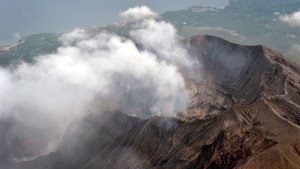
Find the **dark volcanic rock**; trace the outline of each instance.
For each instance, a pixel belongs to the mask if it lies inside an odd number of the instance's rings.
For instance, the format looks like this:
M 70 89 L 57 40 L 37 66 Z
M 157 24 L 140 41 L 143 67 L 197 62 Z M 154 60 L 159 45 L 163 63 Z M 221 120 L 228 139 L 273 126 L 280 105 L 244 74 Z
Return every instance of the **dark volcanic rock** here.
M 281 54 L 262 46 L 240 46 L 215 37 L 207 36 L 194 36 L 185 41 L 190 54 L 198 58 L 202 65 L 201 71 L 193 71 L 183 72 L 188 86 L 191 92 L 192 101 L 188 112 L 181 113 L 178 119 L 157 117 L 143 120 L 128 116 L 118 111 L 108 112 L 100 115 L 94 114 L 70 125 L 62 142 L 56 152 L 29 162 L 16 164 L 15 169 L 150 169 L 163 169 L 228 168 L 285 168 L 289 169 L 300 168 L 300 67 L 285 60 Z

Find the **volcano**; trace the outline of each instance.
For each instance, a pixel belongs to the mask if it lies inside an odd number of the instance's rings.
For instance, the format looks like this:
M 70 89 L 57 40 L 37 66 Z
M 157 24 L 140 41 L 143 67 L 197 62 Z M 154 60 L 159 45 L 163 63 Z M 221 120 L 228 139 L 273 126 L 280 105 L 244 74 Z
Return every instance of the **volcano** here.
M 286 60 L 282 54 L 278 52 L 263 46 L 243 46 L 231 43 L 220 38 L 209 36 L 193 36 L 183 41 L 191 56 L 195 57 L 202 64 L 201 68 L 182 72 L 191 94 L 191 102 L 187 112 L 181 113 L 178 118 L 154 117 L 147 119 L 141 119 L 125 114 L 120 111 L 112 111 L 100 114 L 92 114 L 78 121 L 73 122 L 68 128 L 60 145 L 55 152 L 30 161 L 15 164 L 10 168 L 17 169 L 149 169 L 185 169 L 208 168 L 239 168 L 243 169 L 266 168 L 280 168 L 293 169 L 300 168 L 300 66 Z

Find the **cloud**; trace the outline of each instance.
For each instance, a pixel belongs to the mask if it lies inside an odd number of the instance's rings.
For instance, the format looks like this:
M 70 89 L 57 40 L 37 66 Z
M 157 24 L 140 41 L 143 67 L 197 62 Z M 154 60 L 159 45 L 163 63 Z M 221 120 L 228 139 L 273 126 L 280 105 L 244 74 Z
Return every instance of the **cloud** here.
M 13 39 L 15 41 L 17 41 L 21 39 L 23 37 L 19 34 L 21 33 L 16 32 L 15 34 L 14 32 Z
M 63 45 L 53 54 L 38 56 L 33 64 L 23 63 L 12 69 L 0 68 L 0 120 L 13 119 L 9 131 L 5 132 L 5 138 L 8 146 L 14 150 L 10 157 L 15 158 L 22 158 L 28 156 L 37 156 L 55 149 L 70 122 L 80 118 L 92 112 L 102 112 L 107 110 L 118 109 L 125 113 L 143 118 L 148 118 L 154 116 L 161 116 L 176 117 L 177 113 L 185 111 L 189 103 L 189 93 L 186 88 L 184 79 L 179 72 L 180 68 L 192 65 L 192 60 L 182 45 L 174 27 L 169 23 L 147 19 L 135 27 L 131 34 L 133 40 L 123 38 L 106 32 L 94 33 L 81 32 L 77 29 L 69 33 L 62 35 L 60 39 Z M 146 12 L 142 17 L 154 15 L 149 8 L 143 7 L 129 9 L 125 15 L 132 16 L 140 12 Z M 20 141 L 22 144 L 15 143 Z
M 159 15 L 150 9 L 149 7 L 145 6 L 136 6 L 138 7 L 130 8 L 129 9 L 125 11 L 120 13 L 120 16 L 124 18 L 125 19 L 136 20 L 140 20 L 152 18 L 157 18 Z
M 300 11 L 296 12 L 292 13 L 294 14 L 288 15 L 284 15 L 280 17 L 280 19 L 289 24 L 293 26 L 300 26 Z
M 142 23 L 138 23 L 137 28 L 130 33 L 131 37 L 139 44 L 148 50 L 156 54 L 161 59 L 172 62 L 174 64 L 182 66 L 186 66 L 190 67 L 195 62 L 189 55 L 186 50 L 181 43 L 180 39 L 175 28 L 171 24 L 164 21 L 157 21 L 150 19 L 145 19 Z

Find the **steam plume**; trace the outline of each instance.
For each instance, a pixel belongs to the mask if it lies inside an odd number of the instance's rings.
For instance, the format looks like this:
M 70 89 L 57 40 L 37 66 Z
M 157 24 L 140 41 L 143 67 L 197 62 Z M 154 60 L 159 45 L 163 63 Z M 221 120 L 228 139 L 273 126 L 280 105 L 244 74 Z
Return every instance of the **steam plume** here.
M 143 118 L 147 118 L 155 115 L 176 117 L 176 113 L 185 111 L 189 101 L 188 94 L 183 77 L 178 71 L 178 66 L 189 66 L 192 62 L 187 53 L 180 43 L 174 27 L 168 23 L 151 19 L 157 15 L 146 6 L 129 9 L 121 15 L 138 19 L 148 18 L 139 24 L 131 33 L 132 38 L 138 43 L 142 45 L 141 49 L 131 40 L 127 39 L 105 32 L 97 33 L 83 33 L 77 30 L 64 34 L 60 39 L 63 44 L 56 53 L 37 57 L 34 64 L 23 63 L 14 69 L 0 69 L 0 119 L 13 119 L 13 123 L 5 137 L 7 146 L 16 147 L 15 140 L 22 142 L 22 146 L 12 154 L 12 158 L 20 158 L 26 156 L 32 156 L 53 150 L 61 138 L 70 121 L 77 119 L 93 111 L 101 112 L 110 109 L 119 109 L 123 112 Z
M 143 5 L 144 6 L 138 6 L 133 8 L 129 8 L 129 9 L 121 13 L 120 12 L 120 16 L 126 19 L 137 20 L 150 19 L 157 18 L 158 16 L 158 14 L 153 11 L 148 7 Z
M 296 12 L 292 13 L 294 14 L 288 15 L 284 15 L 280 17 L 280 19 L 289 24 L 293 26 L 300 26 L 300 11 Z

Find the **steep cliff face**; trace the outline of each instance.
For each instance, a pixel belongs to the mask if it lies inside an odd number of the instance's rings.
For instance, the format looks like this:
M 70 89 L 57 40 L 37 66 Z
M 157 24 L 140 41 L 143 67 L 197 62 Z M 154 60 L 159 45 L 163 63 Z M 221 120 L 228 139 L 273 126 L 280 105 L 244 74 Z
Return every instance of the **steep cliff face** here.
M 251 47 L 236 45 L 221 39 L 209 36 L 196 36 L 186 39 L 185 43 L 190 53 L 198 59 L 202 65 L 200 69 L 183 72 L 187 85 L 191 92 L 192 101 L 188 111 L 181 114 L 177 119 L 157 117 L 142 120 L 135 117 L 131 117 L 118 111 L 108 112 L 101 114 L 93 114 L 79 121 L 72 123 L 68 129 L 61 144 L 56 152 L 29 162 L 16 164 L 13 168 L 22 169 L 102 169 L 160 169 L 228 168 L 300 168 L 300 67 L 284 59 L 280 53 L 262 46 L 255 46 Z
M 259 100 L 260 99 L 265 99 L 274 104 L 272 108 L 285 110 L 277 112 L 282 116 L 288 118 L 293 122 L 299 124 L 299 101 L 300 97 L 299 87 L 300 83 L 299 76 L 300 70 L 299 66 L 284 59 L 280 53 L 262 46 L 242 46 L 230 43 L 221 39 L 209 36 L 196 36 L 188 39 L 189 48 L 192 55 L 197 56 L 202 64 L 201 75 L 202 82 L 198 83 L 192 80 L 192 78 L 188 80 L 190 85 L 194 87 L 193 93 L 200 96 L 195 99 L 198 105 L 202 105 L 199 98 L 204 98 L 204 101 L 211 100 L 204 96 L 202 96 L 204 92 L 207 96 L 211 92 L 210 96 L 215 99 L 215 103 L 224 108 L 229 109 L 237 105 L 250 105 Z M 219 102 L 218 98 L 223 98 L 223 102 Z M 213 106 L 213 102 L 209 104 Z

